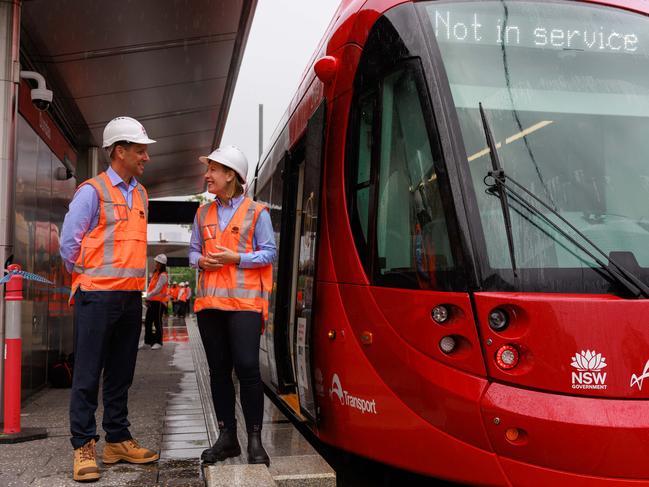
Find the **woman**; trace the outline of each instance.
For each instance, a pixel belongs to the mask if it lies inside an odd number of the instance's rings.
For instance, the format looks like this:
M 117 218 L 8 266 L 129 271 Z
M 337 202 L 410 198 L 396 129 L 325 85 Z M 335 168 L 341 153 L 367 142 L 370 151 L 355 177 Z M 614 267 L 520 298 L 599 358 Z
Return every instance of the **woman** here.
M 155 350 L 162 348 L 162 322 L 163 308 L 167 306 L 168 275 L 166 271 L 167 258 L 165 254 L 159 254 L 154 259 L 156 266 L 147 291 L 147 310 L 145 320 L 145 336 L 144 343 Z
M 199 208 L 194 221 L 190 245 L 190 264 L 200 270 L 194 307 L 210 370 L 211 390 L 220 432 L 218 440 L 213 446 L 202 453 L 202 462 L 211 463 L 241 454 L 237 437 L 235 413 L 235 391 L 232 379 L 233 365 L 240 384 L 240 395 L 248 436 L 248 462 L 269 464 L 270 460 L 261 443 L 261 432 L 263 420 L 263 389 L 259 368 L 259 347 L 263 324 L 268 312 L 268 299 L 272 284 L 272 263 L 277 253 L 270 216 L 264 207 L 245 196 L 243 187 L 248 169 L 247 159 L 239 149 L 233 146 L 220 148 L 200 159 L 207 167 L 205 178 L 208 192 L 216 195 L 215 200 Z

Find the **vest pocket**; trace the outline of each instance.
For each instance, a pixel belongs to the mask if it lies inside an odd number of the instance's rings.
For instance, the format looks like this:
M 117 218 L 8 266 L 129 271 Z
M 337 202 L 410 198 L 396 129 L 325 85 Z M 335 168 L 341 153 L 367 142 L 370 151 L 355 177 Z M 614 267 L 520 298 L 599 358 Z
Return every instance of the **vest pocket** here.
M 205 241 L 215 239 L 217 235 L 217 225 L 215 224 L 210 224 L 202 226 L 202 230 L 203 240 Z

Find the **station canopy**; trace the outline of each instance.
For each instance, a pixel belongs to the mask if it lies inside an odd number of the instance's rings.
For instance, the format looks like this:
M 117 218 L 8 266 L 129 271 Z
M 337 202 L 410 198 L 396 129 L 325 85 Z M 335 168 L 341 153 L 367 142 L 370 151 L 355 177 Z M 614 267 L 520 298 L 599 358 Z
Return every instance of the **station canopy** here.
M 132 116 L 142 122 L 151 138 L 158 142 L 150 146 L 150 160 L 142 180 L 152 198 L 200 193 L 204 190 L 204 168 L 197 158 L 220 144 L 257 0 L 23 0 L 22 5 L 21 30 L 21 68 L 38 71 L 45 76 L 49 88 L 55 92 L 51 112 L 75 147 L 101 146 L 103 128 L 110 119 L 122 115 Z

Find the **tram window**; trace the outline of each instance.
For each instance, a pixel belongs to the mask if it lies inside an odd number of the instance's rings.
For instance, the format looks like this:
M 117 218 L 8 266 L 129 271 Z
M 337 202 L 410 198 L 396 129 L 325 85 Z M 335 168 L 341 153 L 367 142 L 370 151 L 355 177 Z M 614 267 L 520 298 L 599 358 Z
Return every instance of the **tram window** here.
M 424 117 L 419 93 L 412 69 L 407 67 L 387 76 L 382 83 L 381 101 L 380 144 L 376 233 L 377 272 L 376 279 L 378 284 L 392 285 L 405 280 L 424 288 L 437 288 L 436 273 L 453 269 L 453 260 L 443 208 L 434 166 L 434 159 Z
M 358 170 L 356 180 L 356 208 L 358 220 L 360 224 L 365 242 L 367 242 L 368 237 L 369 215 L 369 194 L 370 176 L 372 152 L 372 133 L 374 114 L 374 97 L 367 96 L 361 99 L 359 115 Z

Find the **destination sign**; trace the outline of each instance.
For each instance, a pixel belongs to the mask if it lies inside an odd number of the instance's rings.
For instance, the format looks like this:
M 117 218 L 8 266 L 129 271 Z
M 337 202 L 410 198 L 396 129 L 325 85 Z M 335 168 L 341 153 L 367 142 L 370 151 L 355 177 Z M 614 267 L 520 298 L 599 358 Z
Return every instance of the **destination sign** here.
M 592 51 L 616 53 L 635 53 L 641 48 L 642 34 L 646 35 L 648 28 L 640 24 L 640 16 L 618 12 L 612 9 L 594 8 L 582 6 L 554 4 L 479 2 L 481 3 L 461 3 L 453 5 L 435 3 L 426 7 L 428 15 L 438 41 L 442 42 L 529 47 L 582 51 Z

